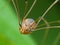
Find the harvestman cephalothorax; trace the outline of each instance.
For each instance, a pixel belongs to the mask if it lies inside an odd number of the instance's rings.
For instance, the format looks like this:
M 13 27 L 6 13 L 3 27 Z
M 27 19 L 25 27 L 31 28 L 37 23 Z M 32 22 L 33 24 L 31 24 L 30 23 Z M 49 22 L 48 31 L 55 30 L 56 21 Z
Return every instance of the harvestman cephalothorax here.
M 56 3 L 60 1 L 60 0 L 55 0 L 47 9 L 43 14 L 40 18 L 39 16 L 37 23 L 36 23 L 34 19 L 30 18 L 26 18 L 31 11 L 35 4 L 36 4 L 37 0 L 34 0 L 33 4 L 32 5 L 28 11 L 29 12 L 25 13 L 25 15 L 22 20 L 21 25 L 20 23 L 20 19 L 19 14 L 20 16 L 19 11 L 17 5 L 15 4 L 18 4 L 13 1 L 15 0 L 12 0 L 12 2 L 15 8 L 18 18 L 19 24 L 19 28 L 20 32 L 24 34 L 28 34 L 34 31 L 41 30 L 41 29 L 45 29 L 48 28 L 46 29 L 53 28 L 60 28 L 60 26 L 49 26 L 49 24 L 44 18 L 44 17 L 47 13 Z M 44 27 L 37 29 L 37 27 L 38 25 L 41 20 L 43 20 L 47 26 L 48 27 Z M 25 10 L 26 10 L 28 2 L 28 0 L 25 0 L 25 4 L 26 4 Z M 17 0 L 16 1 L 17 3 Z

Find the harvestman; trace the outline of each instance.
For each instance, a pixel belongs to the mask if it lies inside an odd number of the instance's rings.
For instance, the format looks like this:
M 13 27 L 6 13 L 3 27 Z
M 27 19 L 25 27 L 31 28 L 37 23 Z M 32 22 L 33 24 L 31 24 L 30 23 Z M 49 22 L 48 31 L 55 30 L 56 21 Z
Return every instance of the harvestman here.
M 53 28 L 60 28 L 60 26 L 50 26 L 48 22 L 44 19 L 44 17 L 51 8 L 58 2 L 59 2 L 59 0 L 55 0 L 47 9 L 43 14 L 40 18 L 39 16 L 37 23 L 36 22 L 36 21 L 31 18 L 26 18 L 33 8 L 37 1 L 38 0 L 34 0 L 33 4 L 32 5 L 28 11 L 29 12 L 25 13 L 25 16 L 23 18 L 21 23 L 23 24 L 20 24 L 20 20 L 18 7 L 17 4 L 16 6 L 14 0 L 12 0 L 14 6 L 18 17 L 19 25 L 20 32 L 23 34 L 28 34 L 34 31 L 41 30 L 41 29 L 45 29 L 48 28 L 46 29 Z M 42 20 L 46 23 L 47 27 L 43 27 L 38 29 L 37 28 L 38 25 L 41 20 Z M 28 1 L 26 0 L 25 2 L 26 6 L 25 9 L 26 11 Z M 16 0 L 16 2 L 17 2 L 17 1 Z

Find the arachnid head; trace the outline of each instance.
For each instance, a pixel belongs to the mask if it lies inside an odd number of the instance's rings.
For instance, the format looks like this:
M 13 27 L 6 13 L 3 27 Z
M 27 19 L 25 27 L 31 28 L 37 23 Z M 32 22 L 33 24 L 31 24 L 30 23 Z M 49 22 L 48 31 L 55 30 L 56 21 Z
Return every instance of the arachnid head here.
M 20 32 L 23 34 L 28 34 L 32 32 L 32 29 L 33 31 L 36 27 L 36 24 L 34 20 L 29 18 L 24 20 L 23 19 L 22 24 L 20 28 Z

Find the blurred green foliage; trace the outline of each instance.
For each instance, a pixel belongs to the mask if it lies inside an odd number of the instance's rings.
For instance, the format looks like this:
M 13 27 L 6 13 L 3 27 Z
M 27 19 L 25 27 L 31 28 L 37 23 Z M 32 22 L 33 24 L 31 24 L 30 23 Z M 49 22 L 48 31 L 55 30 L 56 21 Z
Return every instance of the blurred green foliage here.
M 42 45 L 42 39 L 43 41 L 44 35 L 45 33 L 48 32 L 47 35 L 46 39 L 43 43 L 45 43 L 43 45 L 52 45 L 56 39 L 56 36 L 57 38 L 59 31 L 60 33 L 60 29 L 51 29 L 47 31 L 45 31 L 47 30 L 36 31 L 31 34 L 23 35 L 25 34 L 20 34 L 19 28 L 18 25 L 18 21 L 16 13 L 13 5 L 11 1 L 9 3 L 9 0 L 0 0 L 0 45 Z M 37 2 L 34 7 L 30 13 L 28 17 L 31 18 L 36 19 L 43 14 L 46 9 L 55 1 L 53 0 L 37 0 Z M 60 20 L 60 3 L 58 3 L 46 14 L 45 18 L 48 22 Z M 25 0 L 18 0 L 18 4 L 19 8 L 18 6 L 20 13 L 20 17 L 22 20 L 22 18 L 24 14 L 24 6 Z M 34 0 L 28 0 L 28 4 L 27 11 L 28 11 Z M 60 38 L 57 43 L 57 45 L 60 45 Z M 60 25 L 60 23 L 57 24 L 57 23 L 53 24 L 50 25 Z M 40 24 L 41 25 L 43 21 L 44 24 L 43 20 Z M 17 0 L 13 0 L 15 1 Z

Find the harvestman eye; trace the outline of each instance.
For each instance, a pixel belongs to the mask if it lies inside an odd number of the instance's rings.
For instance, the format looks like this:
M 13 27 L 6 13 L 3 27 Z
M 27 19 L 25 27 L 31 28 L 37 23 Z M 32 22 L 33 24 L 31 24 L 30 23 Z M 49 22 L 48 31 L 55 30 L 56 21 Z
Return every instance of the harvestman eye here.
M 28 0 L 25 0 L 26 2 L 25 2 L 25 13 L 24 14 L 25 16 L 23 17 L 23 19 L 22 19 L 22 24 L 20 24 L 20 17 L 19 17 L 19 13 L 18 14 L 19 10 L 18 10 L 18 4 L 17 4 L 18 2 L 16 2 L 17 6 L 15 4 L 14 0 L 12 0 L 14 6 L 18 17 L 18 20 L 20 25 L 19 26 L 21 26 L 19 27 L 20 28 L 20 30 L 23 34 L 28 34 L 31 33 L 32 31 L 38 31 L 34 29 L 37 29 L 37 27 L 41 20 L 43 20 L 47 24 L 47 27 L 42 27 L 42 28 L 40 28 L 38 30 L 40 30 L 40 29 L 45 29 L 48 28 L 49 29 L 49 28 L 60 28 L 60 26 L 50 26 L 49 23 L 46 20 L 44 20 L 44 17 L 48 12 L 54 5 L 57 4 L 60 0 L 55 0 L 46 10 L 41 17 L 39 17 L 39 19 L 38 19 L 37 23 L 34 22 L 31 22 L 31 23 L 29 21 L 31 21 L 31 20 L 27 21 L 27 22 L 25 21 L 30 18 L 26 18 L 29 14 L 31 11 L 33 9 L 34 5 L 36 4 L 37 0 L 34 0 L 34 2 L 33 2 L 32 6 L 30 8 L 26 14 L 27 4 L 28 4 Z M 35 21 L 35 20 L 34 20 Z M 26 23 L 25 22 L 26 22 Z M 28 23 L 27 22 L 28 22 Z M 29 23 L 29 24 L 28 23 Z M 27 25 L 28 24 L 28 25 Z M 21 27 L 21 28 L 20 27 Z

